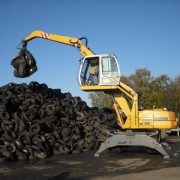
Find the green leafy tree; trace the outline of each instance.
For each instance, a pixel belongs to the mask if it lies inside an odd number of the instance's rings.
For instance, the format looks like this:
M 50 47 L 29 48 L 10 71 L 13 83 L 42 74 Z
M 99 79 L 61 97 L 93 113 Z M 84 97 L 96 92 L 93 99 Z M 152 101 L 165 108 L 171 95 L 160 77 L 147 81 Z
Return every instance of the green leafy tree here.
M 152 99 L 149 99 L 149 101 L 146 101 L 149 96 L 148 96 L 152 89 L 151 84 L 153 77 L 152 79 L 151 72 L 149 70 L 145 69 L 137 69 L 133 75 L 128 76 L 128 81 L 130 82 L 126 85 L 128 85 L 139 95 L 140 103 L 143 107 L 144 108 L 151 108 L 151 103 Z
M 180 112 L 180 76 L 178 76 L 173 80 L 171 80 L 166 93 L 164 96 L 164 103 L 168 109 L 169 109 L 176 112 L 178 115 Z
M 103 93 L 105 92 L 99 91 L 97 92 L 89 93 L 89 98 L 91 101 L 92 106 L 97 107 L 105 107 L 112 108 L 113 106 L 113 100 L 111 96 L 107 94 Z
M 162 75 L 156 78 L 151 78 L 151 81 L 149 83 L 149 91 L 146 91 L 146 92 L 141 100 L 143 104 L 145 109 L 151 109 L 155 106 L 157 108 L 161 108 L 165 107 L 164 98 L 164 97 L 167 93 L 168 88 L 170 83 L 170 78 L 166 75 Z
M 130 85 L 135 91 L 135 92 L 143 94 L 148 93 L 150 90 L 150 85 L 152 80 L 151 73 L 149 70 L 145 69 L 137 69 L 136 72 L 128 77 L 130 84 Z

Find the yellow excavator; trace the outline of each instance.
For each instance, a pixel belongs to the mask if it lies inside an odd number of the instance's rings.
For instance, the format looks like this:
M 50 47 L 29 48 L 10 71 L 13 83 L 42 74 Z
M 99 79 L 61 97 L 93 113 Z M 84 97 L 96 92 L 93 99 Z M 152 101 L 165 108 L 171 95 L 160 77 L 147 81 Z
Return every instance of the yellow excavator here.
M 102 91 L 112 96 L 119 126 L 119 130 L 109 133 L 109 137 L 100 146 L 98 150 L 94 155 L 98 157 L 104 150 L 109 149 L 114 147 L 139 146 L 143 146 L 153 150 L 155 150 L 162 154 L 165 158 L 169 158 L 170 156 L 167 150 L 170 146 L 166 143 L 161 141 L 161 130 L 168 129 L 173 129 L 177 128 L 178 124 L 175 113 L 165 109 L 161 109 L 143 110 L 140 106 L 138 95 L 134 90 L 125 84 L 121 82 L 120 75 L 120 70 L 117 58 L 114 54 L 106 54 L 96 55 L 87 45 L 88 41 L 86 37 L 78 38 L 47 33 L 39 30 L 35 30 L 22 40 L 22 46 L 21 50 L 15 58 L 11 62 L 11 64 L 14 68 L 14 75 L 17 77 L 27 77 L 31 75 L 37 71 L 37 67 L 36 62 L 34 58 L 31 53 L 27 49 L 27 43 L 32 40 L 36 38 L 41 38 L 53 41 L 67 45 L 73 46 L 79 49 L 80 53 L 84 57 L 81 59 L 78 77 L 81 90 L 89 92 L 92 91 Z M 85 44 L 81 41 L 85 40 Z

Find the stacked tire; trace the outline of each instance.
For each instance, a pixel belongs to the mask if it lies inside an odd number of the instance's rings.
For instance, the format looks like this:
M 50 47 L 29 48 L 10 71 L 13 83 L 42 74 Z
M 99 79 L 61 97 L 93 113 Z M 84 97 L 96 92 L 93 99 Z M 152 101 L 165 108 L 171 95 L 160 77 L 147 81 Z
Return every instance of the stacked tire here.
M 39 158 L 43 159 L 53 155 L 54 154 L 61 154 L 78 153 L 95 149 L 97 149 L 99 146 L 108 136 L 107 131 L 112 130 L 116 125 L 116 115 L 114 110 L 106 108 L 99 109 L 97 108 L 91 108 L 87 106 L 86 102 L 82 101 L 80 97 L 74 97 L 69 93 L 63 93 L 58 89 L 55 90 L 50 88 L 45 84 L 41 84 L 37 82 L 31 82 L 28 84 L 19 84 L 11 83 L 4 86 L 0 87 L 0 161 L 2 162 L 8 160 L 19 160 Z

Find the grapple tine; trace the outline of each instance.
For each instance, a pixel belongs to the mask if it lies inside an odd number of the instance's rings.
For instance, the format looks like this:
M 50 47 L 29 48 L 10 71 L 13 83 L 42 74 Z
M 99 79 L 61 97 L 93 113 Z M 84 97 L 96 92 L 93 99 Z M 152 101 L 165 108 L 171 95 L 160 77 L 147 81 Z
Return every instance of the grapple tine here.
M 36 61 L 32 54 L 26 49 L 26 45 L 24 44 L 20 52 L 12 59 L 11 64 L 14 68 L 14 76 L 17 77 L 23 78 L 28 77 L 35 73 L 37 70 Z

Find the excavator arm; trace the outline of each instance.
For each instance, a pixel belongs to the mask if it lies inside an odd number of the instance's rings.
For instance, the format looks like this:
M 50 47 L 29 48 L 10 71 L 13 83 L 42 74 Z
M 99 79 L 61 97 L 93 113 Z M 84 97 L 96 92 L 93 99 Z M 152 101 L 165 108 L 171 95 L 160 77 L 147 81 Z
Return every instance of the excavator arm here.
M 54 34 L 47 33 L 39 30 L 35 30 L 26 37 L 23 39 L 22 43 L 26 45 L 27 43 L 28 42 L 35 38 L 41 38 L 53 41 L 64 44 L 76 47 L 80 50 L 80 53 L 83 57 L 93 55 L 95 54 L 87 47 L 87 38 L 83 37 L 78 39 L 78 38 L 71 37 L 67 36 L 63 36 Z M 86 41 L 86 45 L 83 44 L 81 40 L 82 40 L 85 39 Z
M 83 57 L 88 56 L 94 55 L 94 54 L 87 45 L 88 41 L 87 38 L 83 37 L 78 39 L 79 38 L 68 37 L 70 36 L 64 36 L 53 34 L 47 33 L 39 30 L 35 30 L 22 40 L 22 46 L 21 50 L 17 55 L 11 62 L 11 64 L 14 68 L 14 76 L 23 78 L 28 77 L 35 73 L 37 70 L 36 62 L 34 57 L 33 56 L 27 49 L 27 43 L 32 40 L 36 38 L 40 38 L 53 41 L 71 46 L 77 47 L 79 49 L 80 53 Z M 81 40 L 85 40 L 86 44 L 84 45 Z

